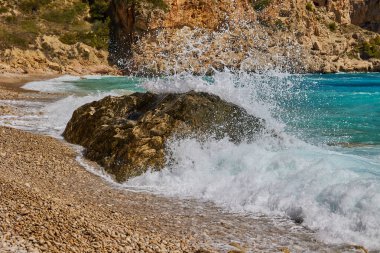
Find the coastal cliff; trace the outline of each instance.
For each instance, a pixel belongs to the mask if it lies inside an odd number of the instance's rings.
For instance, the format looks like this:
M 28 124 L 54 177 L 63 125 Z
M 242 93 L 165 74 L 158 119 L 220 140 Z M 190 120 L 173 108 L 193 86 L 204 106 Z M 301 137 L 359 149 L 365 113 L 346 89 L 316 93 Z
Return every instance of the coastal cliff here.
M 119 70 L 108 63 L 108 53 L 109 21 L 101 16 L 99 6 L 86 1 L 76 0 L 0 0 L 0 74 L 6 73 L 25 74 L 73 74 L 77 75 L 90 74 L 116 74 Z
M 125 74 L 155 75 L 179 73 L 184 71 L 199 74 L 210 74 L 216 70 L 249 71 L 259 72 L 273 70 L 302 73 L 309 72 L 323 72 L 380 71 L 380 2 L 375 0 L 312 0 L 252 0 L 221 1 L 191 0 L 153 0 L 130 1 L 108 0 L 69 0 L 64 2 L 56 0 L 12 0 L 8 1 L 0 0 L 0 73 L 34 73 L 42 72 L 78 74 L 94 73 L 103 74 L 107 73 L 116 74 L 120 68 Z
M 251 2 L 246 0 L 230 1 L 224 0 L 217 3 L 200 0 L 181 1 L 177 0 L 166 0 L 167 10 L 151 9 L 148 4 L 136 4 L 131 10 L 131 5 L 124 1 L 114 1 L 111 16 L 116 21 L 111 28 L 113 32 L 112 42 L 115 48 L 124 49 L 111 51 L 111 58 L 127 72 L 161 74 L 188 71 L 199 74 L 203 74 L 226 68 L 233 70 L 254 71 L 261 71 L 274 68 L 282 71 L 299 72 L 376 71 L 380 71 L 380 38 L 378 32 L 380 5 L 377 1 L 351 1 L 347 0 L 327 1 L 322 0 L 308 1 L 281 1 L 259 0 Z
M 352 23 L 361 27 L 375 32 L 380 33 L 380 2 L 377 0 L 370 0 L 366 1 L 362 0 L 352 0 L 351 3 L 351 11 L 350 15 Z

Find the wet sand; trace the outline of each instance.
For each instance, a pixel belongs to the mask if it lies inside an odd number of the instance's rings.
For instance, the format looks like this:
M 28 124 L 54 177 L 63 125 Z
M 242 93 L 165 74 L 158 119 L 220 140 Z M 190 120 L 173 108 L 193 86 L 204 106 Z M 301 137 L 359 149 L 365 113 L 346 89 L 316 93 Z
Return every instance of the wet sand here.
M 308 252 L 365 252 L 361 248 L 350 246 L 337 246 L 327 245 L 317 240 L 315 233 L 284 218 L 272 218 L 226 213 L 209 203 L 163 197 L 147 193 L 136 193 L 120 188 L 85 170 L 77 160 L 77 152 L 68 144 L 54 138 L 0 126 L 0 252 Z M 37 92 L 24 92 L 20 87 L 22 83 L 33 79 L 18 77 L 17 80 L 5 82 L 0 77 L 0 99 L 35 99 Z

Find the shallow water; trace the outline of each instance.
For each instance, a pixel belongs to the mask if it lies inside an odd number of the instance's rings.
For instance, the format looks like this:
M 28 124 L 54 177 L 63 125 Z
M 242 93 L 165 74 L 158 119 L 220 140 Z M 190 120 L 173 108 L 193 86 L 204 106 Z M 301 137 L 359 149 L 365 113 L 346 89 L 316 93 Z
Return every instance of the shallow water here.
M 243 214 L 258 215 L 264 214 L 274 217 L 289 217 L 316 231 L 317 237 L 328 243 L 343 243 L 360 244 L 373 249 L 380 249 L 380 74 L 293 75 L 276 73 L 262 75 L 222 72 L 210 77 L 197 77 L 186 74 L 163 78 L 147 79 L 131 77 L 89 77 L 82 79 L 67 76 L 51 81 L 28 83 L 25 88 L 53 92 L 68 93 L 67 97 L 53 103 L 31 103 L 26 109 L 30 111 L 28 117 L 14 117 L 0 118 L 0 122 L 50 134 L 58 137 L 63 130 L 74 109 L 83 104 L 108 95 L 127 94 L 132 91 L 181 92 L 192 90 L 211 92 L 243 107 L 250 113 L 266 120 L 267 127 L 275 130 L 281 138 L 263 136 L 256 142 L 236 145 L 225 139 L 220 141 L 210 140 L 202 144 L 193 139 L 173 140 L 167 145 L 177 161 L 175 167 L 168 167 L 160 172 L 147 173 L 125 183 L 123 187 L 140 191 L 150 191 L 168 196 L 209 201 L 226 210 Z

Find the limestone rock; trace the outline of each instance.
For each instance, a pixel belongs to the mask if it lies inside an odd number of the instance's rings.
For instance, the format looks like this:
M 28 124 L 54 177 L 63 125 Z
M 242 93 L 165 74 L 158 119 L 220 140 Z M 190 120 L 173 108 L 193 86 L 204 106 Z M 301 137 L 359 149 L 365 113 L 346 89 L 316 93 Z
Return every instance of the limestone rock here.
M 351 20 L 353 24 L 357 25 L 369 30 L 380 33 L 380 2 L 377 0 L 351 0 Z
M 248 114 L 245 110 L 233 104 L 223 101 L 219 97 L 205 93 L 191 92 L 181 94 L 167 94 L 135 93 L 129 96 L 115 97 L 109 97 L 84 105 L 75 111 L 63 134 L 66 140 L 72 143 L 79 144 L 86 148 L 85 155 L 88 158 L 97 162 L 105 168 L 107 172 L 114 175 L 117 181 L 123 181 L 130 177 L 140 175 L 149 168 L 160 169 L 167 163 L 165 149 L 165 142 L 174 135 L 178 137 L 190 136 L 201 139 L 208 137 L 219 138 L 228 137 L 232 142 L 252 141 L 257 133 L 264 130 L 264 121 Z
M 2 52 L 0 50 L 0 72 L 33 73 L 49 73 L 72 74 L 85 74 L 89 73 L 110 74 L 115 74 L 118 72 L 108 64 L 108 55 L 105 51 L 97 50 L 82 43 L 77 43 L 73 45 L 68 45 L 63 43 L 55 36 L 42 35 L 36 39 L 36 48 L 23 50 L 18 48 L 7 49 Z
M 262 72 L 269 69 L 291 72 L 325 72 L 327 64 L 337 57 L 348 60 L 357 53 L 360 41 L 369 40 L 379 35 L 361 28 L 380 26 L 379 15 L 380 6 L 377 0 L 339 0 L 287 1 L 277 0 L 269 1 L 262 10 L 255 10 L 254 5 L 264 2 L 240 0 L 232 1 L 222 0 L 217 2 L 201 0 L 180 1 L 176 0 L 165 0 L 169 8 L 167 12 L 160 10 L 149 11 L 149 8 L 138 5 L 135 17 L 126 1 L 113 0 L 112 11 L 113 23 L 111 37 L 111 49 L 110 59 L 121 66 L 126 73 L 147 74 L 169 74 L 187 72 L 198 74 L 209 74 L 216 70 L 222 71 L 227 68 L 232 71 Z M 339 66 L 332 66 L 330 71 L 339 71 Z M 307 10 L 307 4 L 314 4 L 313 10 Z M 355 69 L 355 66 L 344 66 L 344 70 Z M 363 61 L 363 66 L 370 61 L 364 59 L 357 59 Z M 371 31 L 377 31 L 374 27 Z
M 312 49 L 315 50 L 319 51 L 322 50 L 322 47 L 320 43 L 316 41 L 316 42 L 313 43 L 313 45 Z

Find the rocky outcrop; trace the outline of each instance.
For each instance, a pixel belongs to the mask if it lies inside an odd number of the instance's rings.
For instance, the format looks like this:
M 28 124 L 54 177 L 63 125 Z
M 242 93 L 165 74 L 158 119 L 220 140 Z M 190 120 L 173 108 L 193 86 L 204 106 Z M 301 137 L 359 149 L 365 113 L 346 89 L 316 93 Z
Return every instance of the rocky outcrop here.
M 223 0 L 218 2 L 199 0 L 184 1 L 180 0 L 167 0 L 168 11 L 150 9 L 144 5 L 136 6 L 132 11 L 126 2 L 116 0 L 112 2 L 115 7 L 112 15 L 120 24 L 112 27 L 114 34 L 119 34 L 113 40 L 114 48 L 125 48 L 113 56 L 126 71 L 142 74 L 170 74 L 186 71 L 198 74 L 206 74 L 225 69 L 260 72 L 269 69 L 277 69 L 281 71 L 300 72 L 374 71 L 377 67 L 376 60 L 362 59 L 359 53 L 361 44 L 378 35 L 364 30 L 354 24 L 359 24 L 357 10 L 352 10 L 357 2 L 348 0 L 283 1 L 279 0 L 265 1 L 259 0 L 253 1 L 241 0 L 231 1 Z M 368 17 L 376 23 L 377 17 L 372 17 Z M 365 7 L 372 5 L 365 2 Z M 373 8 L 373 15 L 378 12 Z M 123 18 L 129 21 L 123 22 Z
M 117 70 L 108 64 L 108 53 L 104 51 L 95 49 L 82 43 L 77 43 L 73 45 L 68 45 L 63 43 L 55 36 L 45 36 L 38 37 L 34 48 L 25 50 L 17 48 L 7 49 L 0 52 L 0 73 L 46 73 L 69 74 L 116 74 Z
M 101 100 L 84 105 L 75 111 L 63 134 L 66 140 L 72 143 L 79 144 L 86 148 L 85 156 L 97 162 L 104 167 L 106 171 L 114 175 L 117 181 L 123 181 L 127 178 L 141 174 L 149 168 L 161 169 L 166 163 L 170 163 L 170 155 L 165 153 L 165 142 L 174 135 L 178 137 L 191 136 L 202 139 L 208 137 L 218 138 L 227 137 L 234 142 L 240 142 L 244 140 L 253 140 L 257 132 L 264 130 L 263 121 L 249 114 L 243 109 L 233 104 L 223 101 L 219 97 L 205 93 L 190 92 L 182 94 L 168 94 L 136 93 L 128 96 L 116 97 L 107 97 Z
M 380 33 L 380 0 L 351 0 L 351 11 L 350 15 L 352 24 L 354 24 L 366 29 L 379 33 Z

